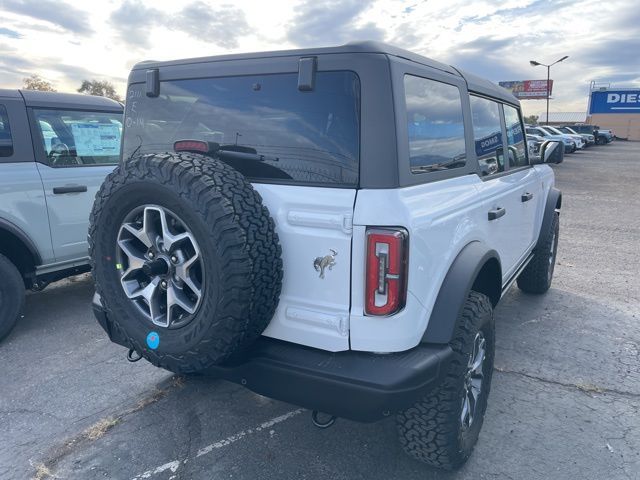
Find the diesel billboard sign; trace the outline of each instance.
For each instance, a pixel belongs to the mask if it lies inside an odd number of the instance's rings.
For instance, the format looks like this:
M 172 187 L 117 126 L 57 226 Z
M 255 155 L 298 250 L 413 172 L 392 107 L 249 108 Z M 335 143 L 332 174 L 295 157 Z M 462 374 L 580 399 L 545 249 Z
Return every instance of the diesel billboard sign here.
M 590 114 L 603 113 L 633 113 L 640 114 L 640 90 L 608 90 L 604 91 L 594 91 L 591 93 Z

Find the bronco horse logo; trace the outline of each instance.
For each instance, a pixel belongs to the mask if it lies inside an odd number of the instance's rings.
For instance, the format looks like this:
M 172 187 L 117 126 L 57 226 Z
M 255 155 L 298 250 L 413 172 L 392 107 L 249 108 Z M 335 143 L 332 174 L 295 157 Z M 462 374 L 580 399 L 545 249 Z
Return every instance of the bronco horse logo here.
M 338 254 L 334 249 L 329 249 L 331 254 L 327 255 L 323 257 L 316 257 L 313 263 L 314 269 L 320 273 L 319 278 L 324 279 L 325 274 L 325 270 L 327 267 L 330 271 L 336 263 L 335 258 Z

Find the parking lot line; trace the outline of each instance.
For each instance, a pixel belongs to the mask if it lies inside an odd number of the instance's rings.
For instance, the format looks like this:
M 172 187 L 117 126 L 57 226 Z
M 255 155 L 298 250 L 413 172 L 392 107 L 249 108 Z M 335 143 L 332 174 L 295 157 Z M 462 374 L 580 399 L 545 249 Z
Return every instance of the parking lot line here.
M 208 454 L 215 450 L 228 446 L 248 436 L 274 426 L 302 413 L 305 409 L 296 409 L 264 422 L 253 428 L 243 430 L 216 442 L 199 449 L 195 458 Z M 137 480 L 148 479 L 155 475 L 169 470 L 173 473 L 176 473 L 181 464 L 185 464 L 189 459 L 181 460 L 174 460 L 154 468 L 148 470 L 132 478 L 132 480 Z

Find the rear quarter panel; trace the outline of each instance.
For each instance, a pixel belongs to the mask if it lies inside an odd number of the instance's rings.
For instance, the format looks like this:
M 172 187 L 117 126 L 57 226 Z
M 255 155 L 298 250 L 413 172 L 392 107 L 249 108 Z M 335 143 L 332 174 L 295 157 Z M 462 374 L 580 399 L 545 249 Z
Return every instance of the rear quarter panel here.
M 350 321 L 351 349 L 386 352 L 402 351 L 414 347 L 420 342 L 428 323 L 439 289 L 452 262 L 463 248 L 472 241 L 486 241 L 486 208 L 478 200 L 478 184 L 481 180 L 475 175 L 466 175 L 461 177 L 393 190 L 362 190 L 358 192 L 354 216 L 353 260 L 352 277 L 352 301 Z M 399 313 L 389 317 L 364 316 L 365 236 L 366 226 L 401 226 L 409 231 L 408 294 L 406 307 Z

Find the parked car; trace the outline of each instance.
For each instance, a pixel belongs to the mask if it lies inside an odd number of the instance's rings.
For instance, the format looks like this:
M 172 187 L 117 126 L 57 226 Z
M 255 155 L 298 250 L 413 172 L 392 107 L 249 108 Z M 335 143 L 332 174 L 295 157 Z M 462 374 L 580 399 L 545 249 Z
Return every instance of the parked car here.
M 119 103 L 102 97 L 22 90 L 0 89 L 0 278 L 0 340 L 9 334 L 20 315 L 25 297 L 25 289 L 41 290 L 50 282 L 89 270 L 87 235 L 90 209 L 96 192 L 104 179 L 119 159 L 123 108 Z
M 560 135 L 568 135 L 576 144 L 576 149 L 584 149 L 586 145 L 584 138 L 579 134 L 570 134 L 563 132 L 557 128 L 549 125 L 544 125 L 546 126 L 540 127 L 553 134 Z
M 550 140 L 562 142 L 564 146 L 565 153 L 572 153 L 577 150 L 577 146 L 575 140 L 567 135 L 563 134 L 557 134 L 552 132 L 545 129 L 541 126 L 526 126 L 526 135 L 535 135 L 543 138 L 546 140 Z
M 606 138 L 607 142 L 608 143 L 612 142 L 615 138 L 615 135 L 613 131 L 609 129 L 605 129 L 599 128 L 598 131 L 599 134 L 604 136 Z
M 580 135 L 585 143 L 585 147 L 587 147 L 595 144 L 595 136 L 591 134 L 586 133 L 580 134 L 574 130 L 569 127 L 565 126 L 560 126 L 560 127 L 555 128 L 563 133 L 573 135 Z
M 514 281 L 525 292 L 543 294 L 551 285 L 558 242 L 561 193 L 554 188 L 553 170 L 528 158 L 519 100 L 491 82 L 421 56 L 383 44 L 365 42 L 345 46 L 137 64 L 129 75 L 123 144 L 123 162 L 108 176 L 96 197 L 90 228 L 91 255 L 96 283 L 95 314 L 112 341 L 126 347 L 132 360 L 143 357 L 157 366 L 176 372 L 203 372 L 236 382 L 261 394 L 309 408 L 317 425 L 325 426 L 317 412 L 359 421 L 376 421 L 395 414 L 401 444 L 412 457 L 439 468 L 456 468 L 468 458 L 477 440 L 487 405 L 495 354 L 494 307 Z M 548 161 L 563 149 L 557 141 L 543 144 L 540 158 Z
M 571 125 L 566 125 L 575 131 L 580 134 L 586 133 L 594 135 L 596 140 L 596 144 L 601 145 L 609 143 L 613 140 L 613 135 L 610 130 L 602 130 L 599 126 L 595 125 L 583 124 L 575 124 Z

